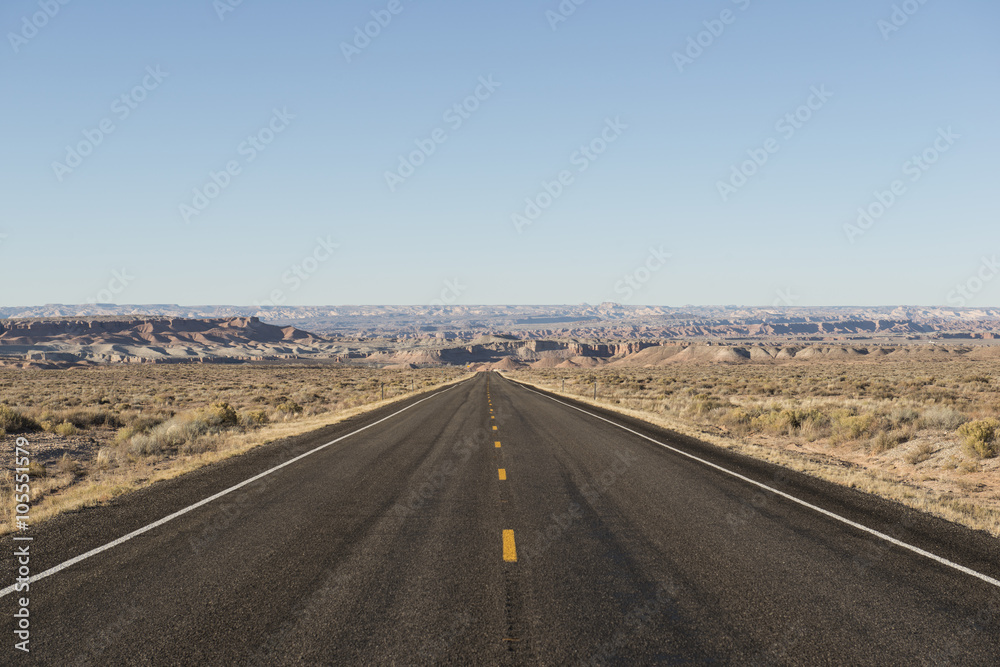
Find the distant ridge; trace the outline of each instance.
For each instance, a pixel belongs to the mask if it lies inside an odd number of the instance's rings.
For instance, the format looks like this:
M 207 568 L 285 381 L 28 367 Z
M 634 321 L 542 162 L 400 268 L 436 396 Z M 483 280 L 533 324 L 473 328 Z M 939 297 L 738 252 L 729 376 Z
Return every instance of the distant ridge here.
M 568 338 L 630 340 L 804 340 L 817 341 L 884 340 L 991 340 L 1000 335 L 1000 308 L 959 308 L 902 306 L 856 307 L 639 306 L 603 303 L 595 307 L 589 304 L 520 306 L 465 305 L 438 306 L 310 306 L 250 307 L 226 305 L 187 306 L 169 305 L 52 304 L 34 307 L 0 307 L 0 318 L 172 318 L 195 319 L 253 318 L 280 327 L 292 326 L 327 336 L 391 337 L 412 340 L 432 339 L 473 340 L 482 336 L 505 335 L 530 339 Z
M 522 368 L 592 368 L 605 365 L 654 366 L 681 364 L 760 364 L 797 362 L 975 358 L 996 358 L 1000 347 L 989 344 L 998 337 L 994 330 L 945 332 L 904 320 L 844 320 L 817 322 L 739 324 L 735 320 L 654 324 L 639 316 L 632 322 L 588 320 L 586 329 L 567 330 L 542 339 L 545 328 L 505 332 L 501 321 L 484 317 L 464 323 L 470 328 L 444 332 L 423 325 L 414 331 L 409 321 L 383 315 L 335 320 L 337 333 L 329 336 L 315 334 L 294 326 L 277 326 L 253 316 L 202 318 L 129 316 L 19 318 L 0 320 L 0 365 L 48 368 L 115 363 L 155 363 L 277 361 L 286 360 L 373 365 L 394 368 L 449 365 L 462 365 L 483 369 L 514 370 Z

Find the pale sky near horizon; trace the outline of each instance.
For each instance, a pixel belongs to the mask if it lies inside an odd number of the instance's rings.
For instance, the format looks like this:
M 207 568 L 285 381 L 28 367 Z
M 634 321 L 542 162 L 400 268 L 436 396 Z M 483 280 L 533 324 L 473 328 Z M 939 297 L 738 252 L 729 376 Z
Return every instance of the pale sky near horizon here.
M 52 303 L 308 304 L 551 303 L 858 305 L 892 304 L 994 306 L 1000 304 L 997 185 L 1000 5 L 986 0 L 847 0 L 836 2 L 725 0 L 702 2 L 511 0 L 507 2 L 182 0 L 166 3 L 11 0 L 0 5 L 0 89 L 6 102 L 0 196 L 0 306 Z

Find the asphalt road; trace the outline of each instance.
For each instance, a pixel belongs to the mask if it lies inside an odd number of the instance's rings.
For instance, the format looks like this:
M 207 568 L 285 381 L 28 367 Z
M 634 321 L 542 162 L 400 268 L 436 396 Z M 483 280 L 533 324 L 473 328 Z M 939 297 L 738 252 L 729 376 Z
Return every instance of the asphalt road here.
M 955 566 L 1000 579 L 999 541 L 883 501 L 759 463 L 638 422 L 583 406 L 587 413 L 493 374 L 482 374 L 422 401 L 402 403 L 153 487 L 103 506 L 67 515 L 32 530 L 30 571 L 36 576 L 284 463 L 280 469 L 30 584 L 30 593 L 6 593 L 2 600 L 6 645 L 0 647 L 2 664 L 227 664 L 705 664 L 1000 665 L 1000 587 Z M 14 649 L 16 599 L 30 597 L 30 654 Z M 3 585 L 15 582 L 14 541 L 3 538 Z M 882 532 L 900 545 L 849 524 L 845 520 Z M 297 457 L 346 434 L 345 438 L 294 461 Z

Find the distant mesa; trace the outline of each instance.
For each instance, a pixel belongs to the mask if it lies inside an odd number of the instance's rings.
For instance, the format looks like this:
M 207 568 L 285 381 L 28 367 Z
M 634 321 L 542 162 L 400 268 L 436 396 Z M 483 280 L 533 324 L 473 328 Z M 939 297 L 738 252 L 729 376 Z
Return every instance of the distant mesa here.
M 869 308 L 636 306 L 607 302 L 594 306 L 467 306 L 445 309 L 424 306 L 329 306 L 253 308 L 230 306 L 113 306 L 108 304 L 56 305 L 0 309 L 0 358 L 1 364 L 46 367 L 108 363 L 238 363 L 246 361 L 300 361 L 375 365 L 396 368 L 454 365 L 504 370 L 524 368 L 588 368 L 608 364 L 651 366 L 686 363 L 754 364 L 817 361 L 862 361 L 879 358 L 904 359 L 914 355 L 988 355 L 1000 337 L 1000 309 L 970 309 L 903 307 Z
M 131 363 L 148 362 L 169 363 L 210 360 L 231 361 L 291 358 L 327 345 L 327 339 L 290 326 L 282 327 L 262 322 L 256 317 L 202 319 L 133 317 L 129 318 L 57 318 L 0 320 L 0 360 L 9 364 L 24 361 L 34 365 L 65 365 L 69 363 Z

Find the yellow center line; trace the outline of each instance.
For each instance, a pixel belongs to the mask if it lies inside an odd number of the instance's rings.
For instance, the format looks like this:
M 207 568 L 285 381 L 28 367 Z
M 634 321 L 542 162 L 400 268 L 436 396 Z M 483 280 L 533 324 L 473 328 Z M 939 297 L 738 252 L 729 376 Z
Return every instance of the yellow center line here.
M 494 429 L 494 431 L 498 430 L 496 425 L 495 424 L 492 428 L 493 431 Z
M 503 559 L 507 562 L 516 562 L 517 560 L 514 532 L 513 530 L 505 529 L 503 532 Z
M 495 441 L 495 448 L 500 448 L 501 446 L 501 442 L 499 441 Z
M 506 471 L 503 467 L 498 470 L 499 480 L 504 482 L 507 478 Z

